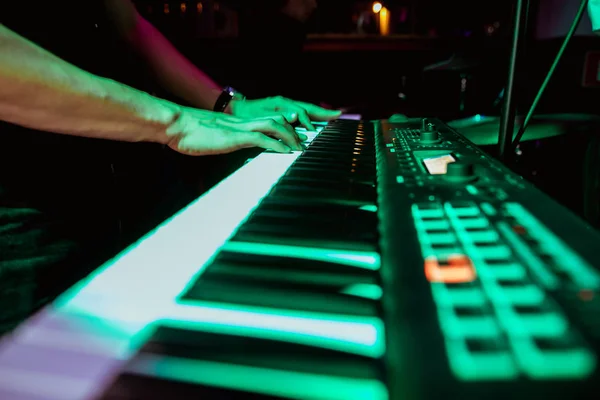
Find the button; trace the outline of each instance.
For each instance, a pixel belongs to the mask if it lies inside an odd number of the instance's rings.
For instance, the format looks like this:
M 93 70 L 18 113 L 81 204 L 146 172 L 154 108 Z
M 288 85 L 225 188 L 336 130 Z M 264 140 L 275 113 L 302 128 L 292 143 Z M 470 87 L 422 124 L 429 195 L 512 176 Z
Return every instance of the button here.
M 495 216 L 497 213 L 496 209 L 490 204 L 488 203 L 483 203 L 481 204 L 481 208 L 487 215 L 491 216 Z
M 420 218 L 441 218 L 445 217 L 444 211 L 440 204 L 436 203 L 423 203 L 419 204 L 413 205 L 413 215 L 417 216 Z
M 510 259 L 512 254 L 510 249 L 508 246 L 489 243 L 484 243 L 472 246 L 468 246 L 467 250 L 472 253 L 475 258 L 480 258 L 488 260 L 503 260 Z
M 158 400 L 166 398 L 185 399 L 297 398 L 316 398 L 322 395 L 323 378 L 327 376 L 327 383 L 338 387 L 337 398 L 349 398 L 358 393 L 361 398 L 383 399 L 387 397 L 385 387 L 379 379 L 380 374 L 377 362 L 367 357 L 319 346 L 318 341 L 287 342 L 280 335 L 246 335 L 241 329 L 217 332 L 202 331 L 198 326 L 194 330 L 178 327 L 164 327 L 160 326 L 144 346 L 124 368 L 122 372 L 145 377 L 136 386 L 127 381 L 113 388 L 109 393 L 117 398 Z M 186 383 L 194 383 L 183 388 Z
M 483 291 L 479 285 L 474 284 L 470 287 L 459 287 L 461 285 L 440 283 L 432 283 L 431 287 L 434 299 L 439 307 L 476 306 L 483 307 L 487 301 Z
M 524 372 L 532 379 L 581 379 L 589 376 L 594 372 L 596 363 L 595 356 L 587 347 L 578 336 L 571 332 L 551 340 L 530 337 L 518 338 L 510 338 L 510 343 L 517 361 Z
M 450 226 L 450 224 L 447 220 L 443 220 L 439 219 L 441 220 L 423 220 L 422 219 L 421 224 L 423 228 L 424 229 L 428 231 L 445 231 L 449 230 Z
M 427 257 L 425 260 L 425 277 L 431 282 L 457 283 L 474 281 L 476 278 L 476 273 L 472 262 L 469 256 L 458 254 L 448 256 L 446 259 L 439 259 L 434 256 Z
M 541 303 L 545 298 L 545 292 L 541 290 L 538 286 L 529 282 L 521 280 L 508 280 L 505 282 L 511 282 L 511 285 L 506 285 L 501 279 L 496 282 L 492 282 L 486 285 L 487 292 L 491 302 L 498 306 L 509 305 L 535 305 Z
M 428 234 L 426 237 L 428 241 L 432 244 L 444 245 L 447 244 L 455 244 L 457 243 L 457 239 L 455 235 L 451 233 L 436 233 L 432 234 Z
M 521 280 L 526 278 L 527 274 L 525 268 L 519 264 L 508 261 L 509 262 L 493 263 L 486 263 L 486 268 L 482 269 L 486 271 L 486 275 L 492 278 L 500 280 L 504 279 L 507 280 Z M 481 275 L 483 275 L 483 271 L 479 270 Z
M 489 229 L 472 229 L 470 228 L 466 230 L 466 238 L 471 242 L 476 245 L 487 244 L 492 244 L 497 243 L 500 239 L 498 234 L 496 231 Z
M 454 340 L 446 340 L 446 347 L 451 368 L 455 376 L 460 379 L 466 381 L 512 380 L 516 378 L 519 372 L 516 364 L 509 350 L 509 347 L 499 339 L 480 339 Z
M 453 221 L 455 226 L 465 229 L 485 228 L 489 226 L 489 223 L 487 219 L 483 217 L 475 217 L 473 218 L 468 218 L 456 219 Z
M 459 162 L 448 163 L 446 174 L 444 175 L 447 180 L 453 182 L 467 182 L 476 179 L 474 167 L 473 163 Z
M 501 335 L 501 330 L 492 314 L 475 316 L 458 316 L 453 309 L 446 308 L 438 310 L 440 325 L 445 337 L 452 339 L 481 338 L 493 338 Z
M 559 308 L 555 306 L 547 298 L 539 304 L 524 306 L 513 305 L 497 307 L 496 312 L 500 323 L 510 336 L 520 337 L 534 336 L 544 338 L 553 338 L 563 336 L 568 328 L 568 323 Z
M 449 202 L 448 205 L 453 211 L 456 216 L 461 217 L 469 217 L 478 216 L 482 213 L 479 208 L 475 203 L 471 202 Z

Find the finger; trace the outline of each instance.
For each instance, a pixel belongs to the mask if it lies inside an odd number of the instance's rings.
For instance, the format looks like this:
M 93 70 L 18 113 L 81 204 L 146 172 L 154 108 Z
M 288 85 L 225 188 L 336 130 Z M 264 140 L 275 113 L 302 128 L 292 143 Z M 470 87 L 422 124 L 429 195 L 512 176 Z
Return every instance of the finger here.
M 237 131 L 239 132 L 234 132 L 228 137 L 231 142 L 231 147 L 237 150 L 239 149 L 257 147 L 278 152 L 279 153 L 289 153 L 293 150 L 282 142 L 259 132 Z
M 304 134 L 300 133 L 297 133 L 299 138 L 301 142 L 304 142 L 308 140 L 308 136 Z
M 313 104 L 301 102 L 296 102 L 297 105 L 305 109 L 311 120 L 318 121 L 328 121 L 333 120 L 338 118 L 342 115 L 342 111 L 338 110 L 329 110 L 318 106 Z
M 294 129 L 288 123 L 281 124 L 272 119 L 266 120 L 255 120 L 238 124 L 237 123 L 236 130 L 245 131 L 251 131 L 260 132 L 276 138 L 282 140 L 286 145 L 295 150 L 302 150 L 300 140 Z
M 257 119 L 261 120 L 265 120 L 272 119 L 276 122 L 283 125 L 287 124 L 291 124 L 285 116 L 281 114 L 272 114 L 274 115 L 270 115 L 257 118 Z
M 310 131 L 316 131 L 315 127 L 312 125 L 311 120 L 307 112 L 307 111 L 300 107 L 297 107 L 298 120 L 303 127 Z

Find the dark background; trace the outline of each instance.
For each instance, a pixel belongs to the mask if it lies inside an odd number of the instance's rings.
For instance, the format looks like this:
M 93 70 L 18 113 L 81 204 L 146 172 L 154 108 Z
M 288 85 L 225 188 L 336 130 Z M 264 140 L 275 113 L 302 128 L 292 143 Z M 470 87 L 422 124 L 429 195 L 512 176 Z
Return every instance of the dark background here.
M 249 13 L 265 2 L 250 1 L 174 1 L 136 0 L 140 12 L 164 32 L 183 53 L 220 83 L 232 85 L 251 97 L 283 94 L 290 97 L 347 109 L 370 119 L 386 118 L 395 113 L 417 116 L 436 116 L 448 121 L 476 115 L 499 116 L 502 103 L 498 97 L 506 80 L 514 1 L 498 0 L 400 0 L 384 2 L 391 14 L 391 34 L 384 37 L 378 35 L 374 26 L 367 26 L 366 32 L 358 33 L 357 21 L 360 14 L 371 10 L 373 2 L 320 0 L 318 9 L 305 26 L 307 37 L 299 37 L 290 26 L 282 26 L 276 18 Z M 598 174 L 594 171 L 597 124 L 590 115 L 598 114 L 599 94 L 598 87 L 584 87 L 582 81 L 588 52 L 600 50 L 600 40 L 592 35 L 589 20 L 586 14 L 538 107 L 537 114 L 556 117 L 564 136 L 526 142 L 521 147 L 521 154 L 513 168 L 562 203 L 594 224 L 598 224 Z M 517 96 L 518 110 L 522 115 L 527 111 L 576 13 L 579 0 L 532 0 L 528 16 L 526 47 L 521 55 Z M 229 156 L 205 158 L 201 161 L 181 160 L 186 171 L 202 168 L 206 173 L 204 186 L 209 187 L 239 166 L 246 153 Z M 451 68 L 432 70 L 427 67 L 451 59 Z M 265 28 L 261 36 L 253 36 L 248 27 L 255 25 Z M 495 146 L 485 146 L 486 150 L 495 155 Z

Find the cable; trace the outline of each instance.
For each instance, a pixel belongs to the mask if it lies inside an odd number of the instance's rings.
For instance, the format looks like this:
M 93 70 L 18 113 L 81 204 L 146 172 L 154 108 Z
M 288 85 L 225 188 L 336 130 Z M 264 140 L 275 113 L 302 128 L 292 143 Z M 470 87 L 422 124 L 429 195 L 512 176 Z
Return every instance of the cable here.
M 530 122 L 530 121 L 547 86 L 553 75 L 558 64 L 562 58 L 563 54 L 567 47 L 579 24 L 586 9 L 589 0 L 582 0 L 574 21 L 573 22 L 555 59 L 531 106 L 517 134 L 513 140 L 511 147 L 513 151 L 517 146 Z

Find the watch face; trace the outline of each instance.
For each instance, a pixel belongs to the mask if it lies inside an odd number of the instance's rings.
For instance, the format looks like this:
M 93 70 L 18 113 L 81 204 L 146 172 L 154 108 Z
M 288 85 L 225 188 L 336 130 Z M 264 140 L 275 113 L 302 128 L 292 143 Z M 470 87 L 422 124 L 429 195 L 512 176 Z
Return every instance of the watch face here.
M 245 99 L 245 96 L 244 96 L 239 92 L 233 88 L 231 87 L 227 87 L 226 86 L 225 91 L 227 91 L 231 97 L 231 99 L 237 100 L 241 100 Z

